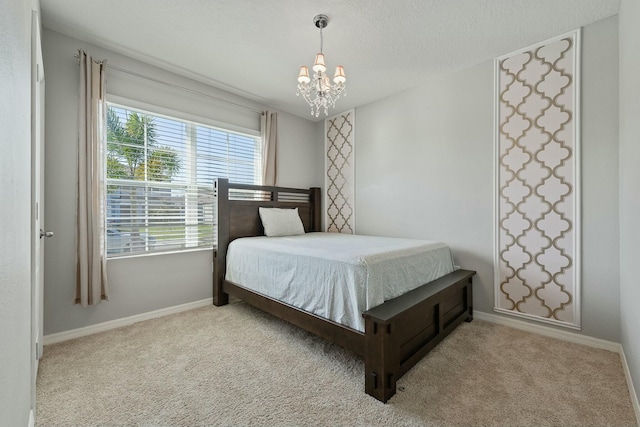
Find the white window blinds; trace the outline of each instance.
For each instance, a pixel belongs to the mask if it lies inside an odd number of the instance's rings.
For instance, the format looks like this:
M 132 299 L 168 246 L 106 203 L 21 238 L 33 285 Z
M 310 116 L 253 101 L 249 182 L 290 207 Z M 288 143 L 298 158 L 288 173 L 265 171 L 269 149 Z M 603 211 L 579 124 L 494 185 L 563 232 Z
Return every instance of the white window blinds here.
M 260 138 L 215 128 L 201 124 L 153 114 L 108 103 L 107 120 L 107 195 L 106 199 L 107 235 L 107 252 L 109 257 L 165 251 L 172 251 L 212 246 L 214 242 L 214 225 L 216 221 L 213 202 L 213 180 L 218 177 L 227 178 L 232 182 L 252 184 L 260 184 Z

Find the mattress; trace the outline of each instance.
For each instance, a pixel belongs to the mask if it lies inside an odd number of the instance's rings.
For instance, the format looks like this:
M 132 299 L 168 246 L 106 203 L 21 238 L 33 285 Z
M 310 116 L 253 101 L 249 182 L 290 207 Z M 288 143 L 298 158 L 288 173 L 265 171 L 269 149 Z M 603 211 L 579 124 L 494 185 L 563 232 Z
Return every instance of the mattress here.
M 236 239 L 229 246 L 227 256 L 227 266 L 225 279 L 246 288 L 362 332 L 364 328 L 363 312 L 453 271 L 454 265 L 449 247 L 445 243 L 432 241 L 318 232 L 295 236 L 279 237 L 251 237 Z

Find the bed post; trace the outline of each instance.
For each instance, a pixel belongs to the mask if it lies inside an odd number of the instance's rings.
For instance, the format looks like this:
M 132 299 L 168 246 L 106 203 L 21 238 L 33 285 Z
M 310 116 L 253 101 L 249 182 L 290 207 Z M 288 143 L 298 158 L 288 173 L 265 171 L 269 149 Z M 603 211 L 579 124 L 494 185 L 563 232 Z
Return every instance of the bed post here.
M 321 220 L 322 220 L 321 199 L 321 189 L 318 187 L 310 187 L 310 199 L 312 214 L 312 220 L 311 231 L 319 232 L 322 231 Z
M 229 296 L 222 289 L 224 277 L 225 277 L 227 248 L 229 243 L 229 186 L 228 179 L 218 178 L 214 183 L 214 195 L 216 202 L 217 218 L 217 244 L 214 248 L 213 253 L 213 304 L 219 306 L 227 304 Z
M 466 288 L 466 303 L 468 307 L 468 315 L 466 319 L 464 320 L 467 322 L 472 322 L 473 320 L 473 300 L 472 281 L 472 277 L 468 277 L 468 285 Z
M 399 375 L 399 370 L 396 351 L 395 351 L 392 339 L 391 330 L 392 325 L 379 322 L 374 318 L 367 316 L 365 319 L 365 392 L 371 396 L 385 403 L 396 393 L 396 382 Z

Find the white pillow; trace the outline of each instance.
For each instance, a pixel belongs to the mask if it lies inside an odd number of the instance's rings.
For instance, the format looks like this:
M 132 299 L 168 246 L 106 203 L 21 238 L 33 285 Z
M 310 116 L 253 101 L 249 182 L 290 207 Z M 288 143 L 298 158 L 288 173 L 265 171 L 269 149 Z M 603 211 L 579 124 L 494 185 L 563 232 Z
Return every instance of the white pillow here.
M 298 212 L 298 208 L 292 209 L 269 208 L 259 207 L 259 213 L 264 229 L 265 235 L 269 237 L 286 236 L 306 234 Z

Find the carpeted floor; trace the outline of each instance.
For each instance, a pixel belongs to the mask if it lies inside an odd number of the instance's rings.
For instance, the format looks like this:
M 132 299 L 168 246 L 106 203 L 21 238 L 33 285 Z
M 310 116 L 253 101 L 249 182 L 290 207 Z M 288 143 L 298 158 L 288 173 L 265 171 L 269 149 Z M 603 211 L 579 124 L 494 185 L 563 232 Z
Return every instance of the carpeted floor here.
M 241 303 L 218 308 L 210 306 L 46 347 L 37 382 L 36 426 L 258 426 L 637 426 L 618 354 L 565 342 L 477 320 L 469 324 L 464 323 L 400 380 L 398 393 L 385 405 L 364 394 L 364 369 L 362 358 Z

